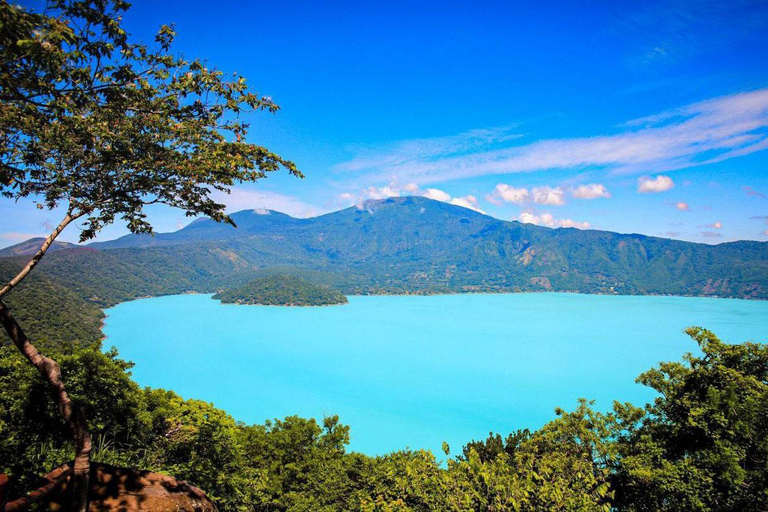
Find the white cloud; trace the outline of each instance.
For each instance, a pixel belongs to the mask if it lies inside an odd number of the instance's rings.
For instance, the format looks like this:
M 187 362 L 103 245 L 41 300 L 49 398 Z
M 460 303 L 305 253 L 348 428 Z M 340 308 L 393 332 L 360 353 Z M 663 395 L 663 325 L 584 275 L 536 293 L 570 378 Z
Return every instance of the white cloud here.
M 554 217 L 550 214 L 537 215 L 531 212 L 525 211 L 518 216 L 517 220 L 523 223 L 529 223 L 539 225 L 554 226 Z
M 677 169 L 720 161 L 768 148 L 768 88 L 708 100 L 626 123 L 617 134 L 565 139 L 547 139 L 510 147 L 509 142 L 516 138 L 508 129 L 478 130 L 448 137 L 403 141 L 381 148 L 360 151 L 349 161 L 336 166 L 337 171 L 354 171 L 368 176 L 383 176 L 397 181 L 424 184 L 475 176 L 538 171 L 542 170 L 593 167 L 617 173 L 637 173 Z
M 444 202 L 450 202 L 451 198 L 450 194 L 438 189 L 433 188 L 429 188 L 424 191 L 423 196 L 427 198 Z
M 562 205 L 565 203 L 564 198 L 564 191 L 561 187 L 552 188 L 548 186 L 544 186 L 531 189 L 533 200 L 536 204 L 549 205 Z
M 367 198 L 376 200 L 381 199 L 385 199 L 391 197 L 396 197 L 400 196 L 400 190 L 394 186 L 388 185 L 389 186 L 377 187 L 369 187 L 363 191 L 363 195 Z
M 580 222 L 569 219 L 557 219 L 549 213 L 545 213 L 537 214 L 529 210 L 527 210 L 520 213 L 517 220 L 523 223 L 527 223 L 549 227 L 571 227 L 581 229 L 588 229 L 591 225 L 587 222 Z
M 571 227 L 581 229 L 590 229 L 590 223 L 586 222 L 582 222 L 574 221 L 570 219 L 562 219 L 555 222 L 561 227 Z
M 502 202 L 513 203 L 521 205 L 529 200 L 530 194 L 526 188 L 516 188 L 510 185 L 501 183 L 496 185 L 492 193 L 485 197 L 487 200 L 495 204 L 502 204 Z
M 486 199 L 494 204 L 513 203 L 521 205 L 531 202 L 544 205 L 560 205 L 565 204 L 565 190 L 561 187 L 540 186 L 529 190 L 525 188 L 516 188 L 510 185 L 500 183 L 494 189 L 491 194 L 487 195 Z
M 723 226 L 722 226 L 721 222 L 717 221 L 709 226 L 715 229 L 722 229 Z
M 676 209 L 680 211 L 690 211 L 690 208 L 688 204 L 684 202 L 679 202 L 675 204 Z
M 450 204 L 464 207 L 485 214 L 486 212 L 481 209 L 478 204 L 476 197 L 471 195 L 468 195 L 463 197 L 453 198 L 450 200 Z
M 672 189 L 674 186 L 674 182 L 670 177 L 663 175 L 659 175 L 655 177 L 645 176 L 638 178 L 638 186 L 637 191 L 644 194 L 651 193 L 660 193 Z
M 604 185 L 596 183 L 591 184 L 585 184 L 577 186 L 572 189 L 571 193 L 574 198 L 589 200 L 599 198 L 607 198 L 612 197 Z

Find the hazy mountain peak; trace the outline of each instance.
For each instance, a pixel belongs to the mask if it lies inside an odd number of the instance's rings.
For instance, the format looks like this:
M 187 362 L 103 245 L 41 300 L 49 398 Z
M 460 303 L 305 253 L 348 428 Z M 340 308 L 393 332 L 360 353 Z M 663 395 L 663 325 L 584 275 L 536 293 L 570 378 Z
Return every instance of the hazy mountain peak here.
M 0 250 L 0 256 L 4 257 L 11 256 L 33 255 L 38 251 L 46 238 L 40 237 L 34 237 L 14 245 L 1 249 Z M 73 249 L 81 247 L 76 244 L 65 242 L 54 241 L 49 249 L 49 252 L 67 249 Z

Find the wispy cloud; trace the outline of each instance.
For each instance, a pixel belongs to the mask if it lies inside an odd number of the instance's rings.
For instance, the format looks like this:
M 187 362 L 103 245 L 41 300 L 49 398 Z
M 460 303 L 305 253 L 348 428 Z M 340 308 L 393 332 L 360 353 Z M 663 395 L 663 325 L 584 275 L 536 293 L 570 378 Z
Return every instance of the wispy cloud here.
M 20 242 L 27 240 L 31 238 L 40 237 L 44 237 L 48 234 L 40 233 L 33 233 L 11 232 L 7 232 L 5 233 L 0 233 L 0 240 L 5 240 L 13 242 L 13 243 Z
M 759 216 L 752 216 L 751 219 L 754 220 L 761 220 L 766 224 L 764 225 L 768 226 L 768 215 L 761 215 Z M 761 235 L 768 236 L 768 228 L 760 233 Z
M 696 1 L 660 2 L 647 2 L 635 4 L 630 15 L 620 17 L 608 25 L 609 33 L 633 44 L 628 45 L 628 63 L 632 69 L 641 69 L 664 63 L 673 63 L 705 52 L 716 55 L 731 48 L 734 44 L 751 41 L 756 44 L 761 44 L 768 22 L 768 17 L 762 0 L 733 0 L 728 2 Z
M 766 199 L 766 195 L 748 186 L 744 186 L 743 189 L 747 195 L 757 197 L 764 199 Z
M 541 171 L 551 169 L 594 168 L 617 174 L 667 171 L 708 163 L 751 153 L 768 147 L 768 88 L 708 100 L 625 123 L 616 134 L 577 138 L 547 139 L 519 145 L 510 144 L 519 141 L 519 135 L 511 133 L 511 128 L 474 131 L 448 137 L 403 141 L 384 147 L 358 150 L 352 160 L 336 165 L 335 170 L 341 173 L 356 172 L 369 181 L 373 179 L 424 184 L 476 176 Z
M 459 158 L 463 155 L 470 155 L 483 150 L 495 144 L 503 143 L 523 136 L 512 132 L 514 125 L 503 127 L 471 130 L 460 134 L 444 137 L 407 140 L 379 147 L 373 147 L 351 148 L 356 155 L 352 160 L 337 165 L 336 169 L 340 171 L 367 171 L 373 169 L 396 168 L 409 165 L 416 159 L 424 160 L 450 158 Z

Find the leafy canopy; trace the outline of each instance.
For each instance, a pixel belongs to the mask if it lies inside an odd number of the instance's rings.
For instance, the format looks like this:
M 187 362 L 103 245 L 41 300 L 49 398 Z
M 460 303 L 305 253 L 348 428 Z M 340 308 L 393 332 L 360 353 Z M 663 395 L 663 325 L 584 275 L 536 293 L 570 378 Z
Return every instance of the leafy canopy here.
M 132 42 L 121 24 L 121 16 L 130 5 L 122 0 L 52 0 L 42 14 L 0 1 L 0 193 L 14 199 L 32 197 L 40 208 L 53 208 L 65 203 L 72 218 L 85 218 L 81 240 L 92 238 L 100 228 L 121 216 L 133 233 L 152 232 L 142 208 L 148 204 L 161 203 L 185 210 L 188 216 L 205 215 L 219 221 L 229 221 L 223 206 L 209 196 L 214 190 L 225 192 L 237 182 L 253 182 L 282 167 L 300 178 L 297 166 L 261 146 L 246 141 L 249 127 L 243 115 L 260 109 L 275 113 L 279 108 L 271 99 L 252 92 L 243 77 L 208 68 L 202 60 L 186 60 L 171 53 L 174 32 L 171 26 L 161 26 L 152 46 Z

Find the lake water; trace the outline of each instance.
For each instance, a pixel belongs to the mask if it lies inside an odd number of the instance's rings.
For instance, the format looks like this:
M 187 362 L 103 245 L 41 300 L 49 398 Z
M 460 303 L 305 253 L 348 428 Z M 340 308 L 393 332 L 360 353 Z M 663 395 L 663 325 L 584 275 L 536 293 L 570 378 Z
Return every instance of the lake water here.
M 543 293 L 534 294 L 350 297 L 348 305 L 314 308 L 223 305 L 206 295 L 182 295 L 131 301 L 107 310 L 105 348 L 116 345 L 122 357 L 135 362 L 134 379 L 142 385 L 172 389 L 184 397 L 208 400 L 248 424 L 291 415 L 320 418 L 337 413 L 352 429 L 351 450 L 377 455 L 405 447 L 430 449 L 440 457 L 441 442 L 448 441 L 455 455 L 468 440 L 483 438 L 491 431 L 506 434 L 521 427 L 537 428 L 554 417 L 554 407 L 574 408 L 579 397 L 595 399 L 599 408 L 608 409 L 614 399 L 642 404 L 654 395 L 633 381 L 638 374 L 664 360 L 676 360 L 697 346 L 682 331 L 689 325 L 707 326 L 727 342 L 765 341 L 768 336 L 768 302 L 676 297 L 628 297 Z

